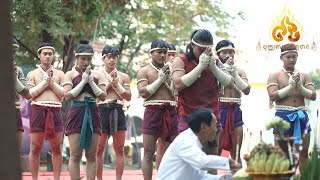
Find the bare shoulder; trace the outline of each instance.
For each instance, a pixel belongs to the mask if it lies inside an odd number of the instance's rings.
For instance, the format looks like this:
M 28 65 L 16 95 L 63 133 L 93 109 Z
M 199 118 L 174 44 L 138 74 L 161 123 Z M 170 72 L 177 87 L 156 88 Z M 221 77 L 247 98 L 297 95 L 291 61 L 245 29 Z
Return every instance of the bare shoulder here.
M 181 61 L 183 60 L 179 57 L 181 56 L 176 56 L 173 60 L 173 62 L 177 61 Z
M 185 64 L 183 60 L 179 57 L 175 57 L 174 61 L 173 59 L 172 68 L 173 70 L 180 69 L 184 69 L 185 68 Z
M 103 74 L 103 70 L 104 72 L 105 70 L 101 68 L 93 71 L 97 71 L 98 73 Z
M 118 71 L 119 74 L 121 78 L 130 79 L 129 75 L 123 72 Z
M 53 72 L 60 76 L 64 76 L 65 74 L 62 70 L 54 69 L 53 68 Z
M 37 67 L 36 69 L 29 71 L 28 75 L 29 74 L 33 74 L 37 73 L 38 69 Z
M 72 68 L 72 70 L 68 71 L 65 73 L 65 77 L 73 77 L 76 71 L 75 72 Z
M 310 77 L 310 74 L 306 72 L 300 72 L 299 70 L 300 75 L 304 77 Z
M 272 72 L 269 74 L 268 80 L 268 84 L 273 83 L 278 83 L 279 78 L 281 77 L 281 73 L 284 71 L 281 70 L 277 70 Z
M 277 76 L 282 75 L 280 74 L 284 72 L 280 69 L 273 71 L 268 75 L 271 76 Z
M 178 64 L 182 65 L 183 64 L 184 66 L 184 63 L 182 59 L 178 56 L 174 58 L 172 64 L 175 65 L 180 65 Z
M 28 71 L 27 78 L 29 79 L 33 79 L 34 77 L 35 72 L 36 74 L 37 69 L 35 69 L 33 70 L 29 72 Z
M 143 78 L 143 79 L 148 77 L 148 72 L 150 65 L 147 65 L 143 67 L 138 70 L 137 75 L 138 76 L 136 76 L 138 80 Z
M 238 73 L 241 74 L 245 74 L 246 73 L 244 69 L 241 67 L 237 67 Z
M 138 73 L 147 73 L 148 70 L 150 66 L 151 65 L 147 65 L 143 67 L 138 70 Z

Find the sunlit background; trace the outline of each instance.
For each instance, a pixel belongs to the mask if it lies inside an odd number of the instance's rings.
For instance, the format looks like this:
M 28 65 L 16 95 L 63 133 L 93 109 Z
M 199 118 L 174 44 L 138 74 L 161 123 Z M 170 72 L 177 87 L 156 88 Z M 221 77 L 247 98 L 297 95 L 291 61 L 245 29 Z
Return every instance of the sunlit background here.
M 280 49 L 269 51 L 265 47 L 285 44 L 289 42 L 286 34 L 284 40 L 280 42 L 276 42 L 272 37 L 271 33 L 273 28 L 279 24 L 285 14 L 289 17 L 291 22 L 297 25 L 300 32 L 301 38 L 295 43 L 301 45 L 309 45 L 309 49 L 300 49 L 296 66 L 298 70 L 310 73 L 320 68 L 320 25 L 318 19 L 320 12 L 317 1 L 303 0 L 224 0 L 221 5 L 221 9 L 228 12 L 231 16 L 236 16 L 239 11 L 243 11 L 243 19 L 239 17 L 235 18 L 231 23 L 234 26 L 226 31 L 231 35 L 230 40 L 234 42 L 237 51 L 236 58 L 236 64 L 245 70 L 250 83 L 252 87 L 251 92 L 248 96 L 242 96 L 242 106 L 243 113 L 245 138 L 241 154 L 247 153 L 260 139 L 260 131 L 262 131 L 262 139 L 269 143 L 273 143 L 273 136 L 271 131 L 265 131 L 265 123 L 271 119 L 274 114 L 274 110 L 269 108 L 269 100 L 266 88 L 266 84 L 269 73 L 282 68 L 282 64 L 279 58 L 280 53 Z M 101 49 L 105 44 L 118 45 L 121 34 L 108 29 L 104 29 L 106 25 L 95 19 L 91 26 L 93 36 L 90 40 L 101 46 L 99 50 L 95 54 L 93 63 L 97 66 L 102 65 L 101 56 Z M 18 25 L 14 33 L 28 45 L 36 42 L 29 42 L 29 40 L 35 40 L 39 35 L 27 36 L 33 33 L 25 33 L 23 28 L 27 26 L 22 23 L 37 24 L 25 20 L 24 14 L 19 14 L 20 1 L 12 1 L 16 4 L 17 18 L 16 22 Z M 131 117 L 136 116 L 142 119 L 144 110 L 143 104 L 143 99 L 138 97 L 136 82 L 133 78 L 131 86 L 132 90 L 132 98 L 130 102 L 130 106 L 127 112 Z M 139 61 L 144 61 L 148 63 L 150 59 L 148 52 L 150 48 L 150 39 L 137 39 L 142 41 L 146 41 L 141 47 L 139 56 L 133 56 L 132 67 L 126 69 L 137 71 L 141 67 L 141 63 L 136 63 Z M 317 118 L 315 110 L 320 109 L 320 93 L 316 101 L 308 103 L 310 108 L 309 115 L 311 126 L 313 130 L 311 134 L 311 148 L 314 141 L 314 137 L 320 137 L 320 132 L 315 136 L 316 122 Z M 55 29 L 60 39 L 55 39 L 56 44 L 60 43 L 58 59 L 56 66 L 62 68 L 63 62 L 62 55 L 61 34 L 66 35 L 71 32 L 62 33 Z M 193 29 L 204 28 L 210 30 L 214 35 L 217 29 L 215 23 L 203 23 L 198 16 L 198 26 Z M 155 31 L 154 25 L 148 21 L 142 21 L 143 30 L 151 32 Z M 121 63 L 128 62 L 128 51 L 132 51 L 134 48 L 132 44 L 121 52 L 127 55 L 122 57 Z M 130 26 L 121 25 L 124 27 L 130 27 L 137 26 L 137 17 L 133 17 L 131 21 L 124 19 L 130 23 Z M 143 13 L 147 12 L 151 1 L 143 1 L 142 6 L 146 6 Z M 114 20 L 119 20 L 109 14 L 104 17 L 107 22 Z M 185 49 L 185 45 L 176 44 L 182 54 Z M 214 36 L 214 44 L 223 39 L 221 37 Z M 80 24 L 82 16 L 80 14 L 75 25 Z M 186 8 L 193 8 L 192 4 L 197 0 L 190 0 L 190 7 Z M 23 145 L 28 148 L 30 143 L 26 140 Z M 164 0 L 156 2 L 160 8 Z M 20 51 L 18 57 L 28 53 Z M 136 140 L 128 138 L 128 144 Z M 176 38 L 180 35 L 176 33 L 174 36 L 168 38 Z M 317 49 L 311 50 L 311 45 L 315 45 Z M 28 119 L 24 119 L 24 125 L 29 123 Z M 137 141 L 142 142 L 142 136 L 139 136 Z M 51 17 L 59 17 L 59 15 L 55 14 Z M 182 41 L 187 44 L 189 39 Z M 39 30 L 36 25 L 33 30 Z M 27 3 L 23 4 L 24 6 L 29 7 Z M 48 1 L 48 3 L 57 3 L 52 1 Z M 148 20 L 153 20 L 151 15 Z M 178 0 L 172 0 L 172 2 L 178 2 Z M 114 22 L 115 26 L 121 26 Z M 136 37 L 134 33 L 129 35 Z M 133 133 L 129 129 L 128 134 Z M 28 29 L 27 32 L 34 32 Z M 75 41 L 75 48 L 78 41 Z M 136 4 L 132 4 L 133 9 Z M 169 28 L 174 28 L 172 24 Z M 77 38 L 77 33 L 73 38 Z M 22 58 L 19 60 L 24 60 L 27 58 Z M 25 137 L 28 135 L 25 131 Z M 36 59 L 34 62 L 39 63 Z M 84 33 L 82 28 L 80 31 Z M 142 38 L 145 36 L 137 36 Z M 29 52 L 29 60 L 31 56 Z M 251 138 L 248 137 L 252 133 Z M 139 13 L 142 13 L 141 8 Z M 73 14 L 77 17 L 78 14 Z M 129 2 L 136 2 L 132 0 Z M 320 138 L 318 138 L 319 145 Z
M 274 110 L 269 109 L 269 102 L 266 87 L 266 83 L 269 73 L 282 68 L 282 62 L 279 60 L 280 48 L 273 51 L 267 51 L 262 48 L 258 52 L 257 47 L 260 40 L 261 45 L 275 45 L 289 43 L 286 38 L 279 43 L 272 39 L 271 30 L 273 23 L 284 14 L 291 16 L 290 20 L 303 29 L 300 40 L 295 43 L 299 44 L 310 45 L 310 49 L 300 49 L 299 54 L 298 61 L 296 65 L 296 69 L 306 72 L 311 72 L 320 67 L 320 24 L 316 22 L 320 14 L 319 9 L 315 5 L 317 1 L 285 0 L 255 1 L 243 0 L 245 1 L 228 0 L 224 2 L 224 8 L 231 13 L 240 10 L 244 12 L 245 20 L 238 19 L 235 23 L 235 29 L 230 29 L 231 34 L 235 37 L 230 39 L 234 42 L 238 51 L 237 62 L 246 72 L 252 87 L 251 92 L 249 96 L 243 96 L 243 101 L 242 106 L 245 124 L 244 127 L 246 139 L 244 147 L 241 152 L 246 154 L 248 137 L 247 129 L 253 133 L 250 145 L 252 145 L 259 140 L 259 131 L 263 130 L 263 140 L 272 143 L 273 136 L 271 131 L 265 131 L 265 124 L 274 114 Z M 316 102 L 310 102 L 310 106 L 309 116 L 312 128 L 311 148 L 313 144 L 315 125 L 317 117 L 316 110 L 320 108 L 319 95 Z M 314 42 L 317 47 L 317 50 L 311 50 L 311 46 Z M 202 24 L 202 26 L 210 28 L 210 24 Z M 217 42 L 221 39 L 217 38 Z M 320 136 L 319 132 L 317 137 Z

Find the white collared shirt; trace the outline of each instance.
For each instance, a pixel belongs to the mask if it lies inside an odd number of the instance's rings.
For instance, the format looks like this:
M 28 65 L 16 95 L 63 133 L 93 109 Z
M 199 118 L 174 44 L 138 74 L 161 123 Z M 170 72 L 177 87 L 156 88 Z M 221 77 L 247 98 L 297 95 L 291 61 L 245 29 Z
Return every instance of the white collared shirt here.
M 207 170 L 216 169 L 226 170 L 230 170 L 229 159 L 227 158 L 214 155 L 206 155 L 202 150 L 202 145 L 199 140 L 195 133 L 189 128 L 178 135 L 175 139 L 170 145 L 166 151 L 162 159 L 157 175 L 157 180 L 219 180 L 221 176 L 219 175 L 212 175 L 207 173 Z

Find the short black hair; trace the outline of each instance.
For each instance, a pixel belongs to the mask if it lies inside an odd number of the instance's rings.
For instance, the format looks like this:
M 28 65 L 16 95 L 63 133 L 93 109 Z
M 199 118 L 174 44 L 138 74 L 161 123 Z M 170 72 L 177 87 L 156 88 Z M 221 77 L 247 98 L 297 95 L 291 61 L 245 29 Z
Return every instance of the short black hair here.
M 102 52 L 102 56 L 110 53 L 111 54 L 115 56 L 118 56 L 120 53 L 118 48 L 108 45 L 107 45 L 103 48 Z
M 53 49 L 52 50 L 54 54 L 55 52 L 53 45 L 52 44 L 48 42 L 43 42 L 45 43 L 42 43 L 38 45 L 38 49 L 37 53 L 40 54 L 41 54 L 42 49 L 39 48 L 47 47 L 51 48 L 52 46 Z
M 169 50 L 176 50 L 176 48 L 174 44 L 169 44 Z
M 215 49 L 217 51 L 223 47 L 226 47 L 230 45 L 234 48 L 235 48 L 234 43 L 229 40 L 222 40 L 218 42 Z M 218 55 L 221 53 L 219 52 L 216 54 Z
M 169 46 L 167 42 L 163 40 L 155 40 L 153 41 L 152 41 L 151 45 L 151 49 L 158 48 L 169 48 Z
M 195 109 L 187 118 L 187 121 L 189 126 L 192 130 L 195 133 L 199 133 L 201 129 L 201 124 L 204 123 L 208 125 L 209 127 L 211 124 L 213 115 L 215 117 L 212 112 L 212 110 L 205 108 Z

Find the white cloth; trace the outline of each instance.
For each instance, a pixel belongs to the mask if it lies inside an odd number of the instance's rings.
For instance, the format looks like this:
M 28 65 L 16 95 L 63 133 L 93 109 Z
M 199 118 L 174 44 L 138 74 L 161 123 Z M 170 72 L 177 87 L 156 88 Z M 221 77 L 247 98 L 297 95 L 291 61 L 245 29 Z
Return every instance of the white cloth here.
M 228 158 L 212 155 L 206 155 L 202 150 L 202 145 L 199 140 L 195 133 L 189 128 L 178 135 L 175 139 L 170 145 L 166 151 L 162 159 L 157 175 L 157 180 L 216 180 L 220 179 L 221 175 L 212 175 L 207 173 L 207 170 L 215 169 L 230 170 L 229 162 Z

